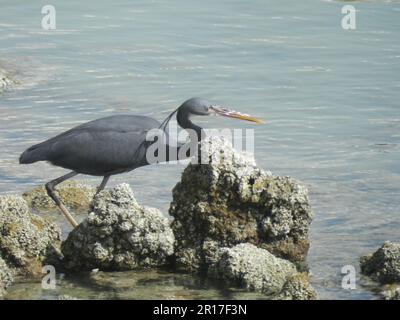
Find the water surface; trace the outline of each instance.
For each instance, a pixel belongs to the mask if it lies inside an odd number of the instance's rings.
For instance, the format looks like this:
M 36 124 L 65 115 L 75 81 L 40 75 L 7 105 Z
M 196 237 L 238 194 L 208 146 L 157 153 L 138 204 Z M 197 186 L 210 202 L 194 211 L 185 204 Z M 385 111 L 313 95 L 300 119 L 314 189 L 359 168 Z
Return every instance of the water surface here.
M 268 119 L 268 125 L 256 127 L 256 158 L 259 165 L 280 175 L 290 175 L 301 180 L 308 186 L 316 217 L 312 225 L 309 261 L 315 287 L 322 298 L 353 299 L 369 299 L 375 297 L 359 283 L 356 290 L 342 290 L 341 285 L 341 267 L 351 264 L 358 268 L 358 256 L 373 250 L 385 240 L 399 241 L 400 137 L 400 37 L 400 5 L 398 1 L 378 1 L 350 2 L 357 8 L 357 30 L 343 31 L 340 23 L 342 2 L 316 0 L 296 1 L 212 1 L 190 2 L 181 0 L 161 1 L 138 1 L 118 0 L 107 3 L 95 1 L 51 1 L 57 11 L 57 31 L 41 30 L 41 7 L 48 3 L 37 1 L 17 5 L 13 0 L 2 0 L 0 6 L 0 59 L 11 68 L 18 71 L 21 85 L 0 97 L 0 193 L 20 193 L 66 172 L 43 163 L 22 167 L 17 164 L 18 156 L 25 148 L 82 122 L 111 114 L 130 113 L 149 115 L 161 120 L 174 108 L 191 96 L 201 96 Z M 112 179 L 111 185 L 121 182 L 130 182 L 142 204 L 156 207 L 167 213 L 173 187 L 179 179 L 183 166 L 166 165 L 143 168 Z M 249 124 L 217 119 L 200 120 L 204 127 L 225 127 L 248 128 Z M 85 285 L 80 279 L 71 279 L 71 285 L 77 289 Z M 87 183 L 98 184 L 100 180 L 82 176 Z M 49 298 L 42 291 L 38 290 L 35 298 Z

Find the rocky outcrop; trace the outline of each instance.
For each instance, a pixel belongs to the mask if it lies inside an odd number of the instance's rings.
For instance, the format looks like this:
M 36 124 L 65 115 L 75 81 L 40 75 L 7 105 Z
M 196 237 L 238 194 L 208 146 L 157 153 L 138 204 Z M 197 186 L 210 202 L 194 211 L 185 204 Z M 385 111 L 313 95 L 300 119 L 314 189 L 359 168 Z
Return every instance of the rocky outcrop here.
M 363 256 L 360 259 L 361 272 L 380 284 L 381 286 L 376 289 L 385 300 L 400 300 L 400 244 L 386 241 L 376 252 Z
M 56 253 L 56 249 L 60 242 L 60 230 L 55 224 L 30 212 L 26 202 L 22 197 L 9 195 L 7 196 L 0 196 L 0 254 L 9 266 L 16 269 L 18 273 L 35 274 L 41 273 L 42 264 L 49 259 L 53 258 Z
M 57 186 L 56 189 L 60 198 L 66 206 L 73 211 L 84 212 L 88 212 L 93 199 L 96 192 L 96 188 L 73 181 L 68 181 Z M 37 211 L 44 212 L 54 211 L 57 210 L 54 201 L 48 196 L 44 186 L 40 186 L 24 193 L 23 197 L 31 208 Z
M 229 284 L 252 291 L 261 292 L 269 296 L 274 299 L 278 296 L 284 299 L 298 300 L 303 299 L 307 300 L 316 298 L 315 292 L 310 285 L 307 276 L 299 273 L 294 264 L 287 260 L 276 257 L 267 250 L 260 248 L 248 243 L 242 243 L 230 248 L 220 248 L 214 256 L 213 261 L 209 260 L 208 276 L 220 279 Z
M 387 241 L 375 252 L 372 254 L 367 255 L 360 258 L 360 265 L 362 273 L 383 284 L 393 283 L 400 282 L 400 244 L 394 243 Z
M 251 243 L 270 252 L 276 256 L 300 264 L 305 261 L 309 245 L 308 232 L 313 216 L 308 199 L 307 188 L 292 178 L 275 176 L 256 167 L 253 159 L 234 150 L 231 144 L 222 138 L 211 137 L 202 142 L 200 147 L 202 164 L 191 164 L 184 170 L 181 180 L 173 189 L 173 200 L 170 207 L 170 213 L 174 218 L 172 225 L 176 239 L 175 246 L 176 263 L 179 268 L 189 271 L 206 271 L 212 262 L 217 249 L 223 247 L 231 247 L 244 242 Z
M 385 300 L 400 300 L 400 284 L 394 284 L 390 285 L 384 286 L 382 290 L 381 289 L 381 294 Z
M 174 235 L 169 225 L 168 219 L 162 216 L 161 212 L 157 209 L 140 206 L 136 201 L 129 185 L 121 184 L 112 189 L 103 191 L 96 196 L 93 203 L 93 212 L 75 229 L 69 235 L 67 239 L 62 245 L 62 251 L 65 257 L 66 268 L 78 270 L 89 270 L 97 268 L 104 270 L 126 270 L 147 267 L 155 267 L 165 265 L 168 257 L 173 254 Z
M 309 280 L 309 275 L 306 273 L 298 273 L 288 277 L 280 293 L 272 299 L 279 300 L 315 300 L 319 298 L 316 292 L 311 286 Z
M 14 83 L 14 82 L 10 77 L 8 73 L 0 66 L 0 94 L 10 85 Z
M 294 274 L 296 270 L 295 266 L 287 260 L 277 258 L 266 250 L 257 247 L 251 244 L 243 243 L 230 248 L 222 248 L 219 250 L 218 257 L 215 264 L 211 264 L 209 270 L 208 274 L 252 291 L 260 291 L 269 294 L 274 294 L 280 292 L 288 276 Z
M 0 297 L 2 297 L 6 289 L 13 281 L 13 272 L 8 266 L 1 256 L 0 257 Z

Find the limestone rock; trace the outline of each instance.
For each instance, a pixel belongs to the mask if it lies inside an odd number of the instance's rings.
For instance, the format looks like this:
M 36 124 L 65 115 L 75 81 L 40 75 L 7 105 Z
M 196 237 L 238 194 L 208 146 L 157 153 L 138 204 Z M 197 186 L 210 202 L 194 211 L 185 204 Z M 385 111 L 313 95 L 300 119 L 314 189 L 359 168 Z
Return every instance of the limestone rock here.
M 56 189 L 64 204 L 74 212 L 75 211 L 88 212 L 96 191 L 96 188 L 73 181 L 67 181 L 57 186 Z M 54 201 L 48 196 L 44 186 L 40 186 L 24 193 L 23 197 L 31 208 L 37 211 L 44 212 L 53 211 L 57 210 Z
M 316 291 L 310 286 L 309 279 L 309 275 L 306 273 L 299 273 L 289 276 L 281 291 L 274 299 L 279 300 L 314 300 L 318 299 Z
M 375 252 L 372 254 L 367 255 L 360 258 L 360 264 L 362 273 L 383 284 L 391 283 L 400 282 L 400 244 L 387 241 Z
M 5 290 L 13 281 L 13 271 L 8 267 L 6 263 L 2 258 L 0 255 L 0 296 L 1 298 L 5 291 Z
M 216 265 L 211 267 L 210 271 L 219 278 L 220 278 L 252 291 L 259 291 L 268 294 L 275 294 L 280 292 L 288 277 L 296 273 L 296 268 L 291 262 L 276 257 L 264 249 L 259 248 L 251 244 L 243 243 L 230 248 L 221 248 L 219 260 Z
M 15 268 L 20 273 L 37 274 L 41 273 L 42 264 L 48 259 L 53 258 L 55 253 L 54 248 L 58 246 L 60 242 L 60 229 L 53 223 L 30 212 L 25 200 L 19 196 L 8 195 L 4 196 L 0 196 L 0 254 L 10 267 Z
M 313 216 L 308 199 L 308 191 L 302 184 L 291 178 L 275 176 L 256 167 L 254 159 L 233 149 L 232 145 L 223 138 L 211 137 L 200 143 L 202 164 L 189 164 L 182 174 L 181 180 L 173 189 L 173 200 L 170 207 L 170 215 L 174 217 L 172 225 L 176 239 L 175 246 L 176 263 L 179 268 L 190 271 L 206 270 L 209 266 L 210 244 L 215 247 L 231 247 L 239 243 L 248 242 L 269 250 L 273 254 L 299 264 L 305 261 L 309 246 L 308 233 Z
M 169 225 L 168 219 L 164 217 L 158 209 L 143 207 L 138 204 L 130 187 L 126 184 L 121 184 L 112 189 L 103 191 L 96 196 L 93 203 L 93 212 L 75 229 L 71 232 L 62 246 L 62 251 L 64 255 L 67 268 L 81 270 L 91 270 L 97 268 L 104 270 L 127 270 L 142 267 L 154 267 L 166 264 L 167 258 L 173 254 L 174 235 Z
M 14 82 L 10 77 L 8 73 L 0 66 L 0 94 L 10 85 L 14 83 Z
M 384 286 L 384 288 L 381 292 L 381 294 L 385 300 L 400 300 L 400 284 L 394 284 L 390 285 Z

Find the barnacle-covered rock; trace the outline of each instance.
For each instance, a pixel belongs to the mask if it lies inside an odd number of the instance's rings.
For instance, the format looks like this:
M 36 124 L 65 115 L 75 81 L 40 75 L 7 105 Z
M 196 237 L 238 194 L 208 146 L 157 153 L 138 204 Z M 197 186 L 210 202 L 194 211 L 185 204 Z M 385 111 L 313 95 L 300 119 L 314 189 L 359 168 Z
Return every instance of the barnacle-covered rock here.
M 298 273 L 295 265 L 287 260 L 276 257 L 267 250 L 260 248 L 248 243 L 242 243 L 230 248 L 220 248 L 212 263 L 209 265 L 208 275 L 223 280 L 228 283 L 252 291 L 261 292 L 269 296 L 273 299 L 279 298 L 289 300 L 307 300 L 316 298 L 315 292 L 309 283 L 307 275 Z
M 281 291 L 278 295 L 273 298 L 276 300 L 315 300 L 319 298 L 315 290 L 311 286 L 309 281 L 309 277 L 308 273 L 302 272 L 304 273 L 297 273 L 288 277 Z
M 400 282 L 400 244 L 387 241 L 375 252 L 372 254 L 367 255 L 360 258 L 360 265 L 362 273 L 383 284 L 393 283 Z
M 62 250 L 67 268 L 79 270 L 87 270 L 98 268 L 105 270 L 127 270 L 142 267 L 156 267 L 166 264 L 167 258 L 173 254 L 174 235 L 169 225 L 168 219 L 164 217 L 159 210 L 141 206 L 137 203 L 132 190 L 127 184 L 121 184 L 112 189 L 103 191 L 96 196 L 93 203 L 93 210 L 83 222 L 69 234 L 68 238 L 62 245 Z
M 93 199 L 96 192 L 96 188 L 74 181 L 67 181 L 57 186 L 56 190 L 64 204 L 73 211 L 84 212 L 88 212 Z M 44 186 L 40 186 L 28 191 L 23 194 L 23 197 L 31 208 L 37 211 L 43 212 L 56 211 L 56 206 L 53 200 L 48 196 Z
M 11 78 L 7 71 L 0 66 L 0 94 L 9 86 L 15 82 L 11 79 Z
M 209 274 L 252 291 L 259 291 L 269 295 L 279 293 L 282 289 L 288 277 L 296 273 L 296 267 L 290 262 L 286 260 L 278 258 L 266 250 L 247 243 L 242 243 L 230 248 L 221 248 L 219 251 L 219 257 L 216 264 L 210 266 Z
M 34 274 L 40 274 L 43 263 L 50 259 L 54 259 L 56 253 L 57 247 L 60 243 L 60 230 L 56 225 L 49 221 L 30 212 L 26 202 L 22 197 L 11 195 L 0 196 L 0 254 L 10 267 L 15 268 L 19 273 Z
M 13 282 L 13 272 L 8 266 L 1 256 L 0 257 L 0 297 L 2 297 L 4 293 L 6 288 Z
M 256 167 L 254 159 L 245 154 L 237 152 L 227 140 L 217 137 L 210 137 L 201 142 L 200 147 L 201 164 L 189 164 L 182 174 L 181 180 L 173 189 L 173 200 L 170 207 L 170 215 L 174 217 L 172 225 L 176 239 L 175 246 L 175 254 L 177 266 L 185 270 L 192 271 L 207 270 L 216 248 L 229 247 L 245 242 L 251 243 L 268 250 L 276 256 L 287 259 L 297 264 L 301 264 L 305 261 L 309 245 L 308 234 L 313 215 L 308 199 L 308 192 L 305 186 L 292 178 L 275 176 Z
M 381 294 L 385 300 L 400 300 L 400 284 L 391 284 L 389 285 L 385 285 L 381 291 Z

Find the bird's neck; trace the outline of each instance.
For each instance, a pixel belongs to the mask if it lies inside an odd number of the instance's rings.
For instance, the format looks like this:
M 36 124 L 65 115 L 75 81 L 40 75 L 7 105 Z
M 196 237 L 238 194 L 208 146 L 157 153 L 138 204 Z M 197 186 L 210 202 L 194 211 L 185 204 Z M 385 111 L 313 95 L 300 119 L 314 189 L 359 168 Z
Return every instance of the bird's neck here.
M 189 114 L 183 111 L 177 113 L 177 121 L 179 126 L 187 130 L 188 131 L 191 138 L 191 139 L 195 138 L 191 135 L 194 133 L 196 134 L 195 140 L 196 138 L 197 142 L 201 141 L 204 137 L 205 134 L 203 129 L 199 126 L 195 125 L 189 118 Z

